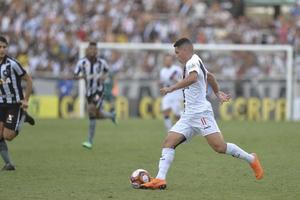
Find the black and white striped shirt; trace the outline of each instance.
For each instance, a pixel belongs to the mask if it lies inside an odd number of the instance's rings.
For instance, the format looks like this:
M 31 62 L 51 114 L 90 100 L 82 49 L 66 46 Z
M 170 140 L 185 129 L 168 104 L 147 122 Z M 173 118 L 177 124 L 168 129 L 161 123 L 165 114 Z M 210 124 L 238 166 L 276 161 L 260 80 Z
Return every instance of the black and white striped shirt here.
M 23 93 L 21 85 L 21 77 L 25 75 L 27 73 L 26 72 L 20 64 L 14 59 L 8 56 L 5 56 L 0 64 L 0 104 L 12 104 L 17 103 L 24 99 Z
M 104 74 L 108 73 L 109 70 L 107 62 L 103 59 L 98 58 L 94 61 L 91 61 L 86 57 L 79 60 L 75 68 L 74 74 L 77 76 L 81 75 L 85 76 L 86 92 L 86 96 L 88 97 L 96 93 L 97 92 L 102 92 L 104 88 L 103 82 L 100 81 L 100 79 Z

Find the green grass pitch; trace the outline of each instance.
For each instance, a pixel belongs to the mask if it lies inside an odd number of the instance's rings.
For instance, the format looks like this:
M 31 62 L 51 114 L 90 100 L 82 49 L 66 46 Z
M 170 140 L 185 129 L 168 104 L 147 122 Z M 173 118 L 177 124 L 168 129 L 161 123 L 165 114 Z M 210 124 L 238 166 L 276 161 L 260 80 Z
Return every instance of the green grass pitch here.
M 110 121 L 98 121 L 94 148 L 90 150 L 85 149 L 80 145 L 86 138 L 88 119 L 79 120 L 38 120 L 35 127 L 24 125 L 22 132 L 14 141 L 9 143 L 10 154 L 18 170 L 11 172 L 0 171 L 0 200 L 61 200 L 75 200 L 102 200 L 107 199 L 130 200 L 147 199 L 194 200 L 206 199 L 239 200 L 281 200 L 300 199 L 300 123 L 282 122 L 218 122 L 226 141 L 235 143 L 250 152 L 254 151 L 258 153 L 265 170 L 265 178 L 261 181 L 256 181 L 248 165 L 243 161 L 224 155 L 219 155 L 211 150 L 202 137 L 195 137 L 190 143 L 179 146 L 176 151 L 176 156 L 168 175 L 168 189 L 163 191 L 139 190 L 130 187 L 129 178 L 131 172 L 138 168 L 143 168 L 147 170 L 154 176 L 156 175 L 162 140 L 166 135 L 162 121 L 154 120 L 142 120 L 136 119 L 121 121 L 118 126 L 114 126 Z M 1 168 L 3 163 L 0 159 Z

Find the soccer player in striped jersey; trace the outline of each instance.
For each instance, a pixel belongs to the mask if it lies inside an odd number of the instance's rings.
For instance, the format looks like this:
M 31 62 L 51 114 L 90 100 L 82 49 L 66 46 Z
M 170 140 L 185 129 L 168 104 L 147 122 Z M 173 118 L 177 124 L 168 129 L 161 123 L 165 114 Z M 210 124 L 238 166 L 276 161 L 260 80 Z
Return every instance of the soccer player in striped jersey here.
M 79 60 L 76 66 L 74 71 L 75 79 L 79 79 L 83 78 L 85 80 L 86 92 L 86 97 L 88 106 L 89 124 L 88 136 L 88 140 L 82 143 L 83 147 L 91 149 L 93 145 L 94 134 L 95 136 L 96 120 L 99 119 L 111 119 L 113 123 L 116 123 L 116 117 L 114 112 L 106 112 L 102 109 L 102 105 L 104 96 L 104 82 L 108 75 L 109 69 L 107 62 L 103 59 L 97 57 L 98 52 L 97 49 L 97 44 L 94 42 L 90 42 L 86 52 L 86 57 Z
M 208 72 L 199 56 L 194 53 L 193 46 L 190 40 L 186 38 L 182 38 L 174 43 L 175 53 L 178 59 L 183 65 L 184 69 L 183 78 L 184 79 L 169 87 L 165 87 L 160 90 L 161 94 L 164 95 L 179 89 L 183 89 L 185 103 L 184 112 L 178 121 L 171 129 L 165 139 L 163 145 L 162 154 L 159 163 L 159 168 L 157 176 L 147 183 L 142 184 L 142 188 L 149 189 L 165 189 L 167 185 L 166 178 L 167 173 L 175 155 L 175 148 L 182 143 L 191 139 L 196 135 L 202 135 L 213 150 L 221 154 L 226 154 L 243 160 L 247 162 L 253 170 L 257 180 L 262 179 L 264 172 L 256 154 L 252 153 L 248 153 L 233 143 L 226 143 L 219 129 L 214 116 L 211 104 L 206 98 L 207 88 L 207 84 L 210 84 L 216 96 L 221 103 L 229 101 L 230 96 L 220 91 L 219 92 L 219 87 L 214 75 Z
M 7 55 L 7 48 L 8 44 L 7 39 L 0 35 L 0 152 L 1 156 L 5 163 L 3 170 L 15 170 L 15 168 L 11 161 L 9 157 L 7 144 L 5 140 L 10 141 L 14 139 L 18 135 L 22 125 L 25 122 L 27 122 L 34 126 L 35 121 L 26 111 L 28 107 L 28 101 L 32 91 L 32 82 L 31 78 L 17 61 Z M 21 85 L 22 80 L 26 81 L 25 96 L 23 92 Z
M 162 99 L 161 108 L 164 118 L 164 123 L 167 130 L 168 131 L 169 131 L 173 124 L 171 117 L 171 113 L 175 114 L 176 121 L 179 119 L 181 112 L 182 103 L 183 97 L 182 91 L 178 90 L 177 90 L 163 96 Z M 163 87 L 168 87 L 176 83 L 180 80 L 182 79 L 182 75 L 183 73 L 181 67 L 178 66 L 173 64 L 173 59 L 172 55 L 168 54 L 164 56 L 164 65 L 162 69 L 161 67 L 160 74 L 160 85 Z

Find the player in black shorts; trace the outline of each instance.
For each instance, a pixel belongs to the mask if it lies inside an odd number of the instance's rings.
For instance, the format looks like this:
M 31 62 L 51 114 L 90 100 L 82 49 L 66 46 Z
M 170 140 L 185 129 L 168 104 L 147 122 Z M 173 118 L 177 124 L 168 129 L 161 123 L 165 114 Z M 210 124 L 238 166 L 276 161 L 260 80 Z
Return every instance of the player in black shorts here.
M 24 122 L 28 122 L 29 124 L 34 125 L 35 121 L 26 111 L 28 107 L 28 101 L 32 91 L 32 81 L 30 76 L 26 72 L 23 68 L 15 59 L 8 56 L 7 51 L 8 42 L 4 37 L 0 36 L 0 152 L 1 156 L 5 163 L 5 164 L 2 170 L 15 170 L 15 168 L 11 161 L 9 157 L 7 144 L 5 140 L 10 141 L 14 139 L 18 134 Z M 23 90 L 21 86 L 21 82 L 22 80 L 26 81 L 25 95 L 23 94 Z
M 97 119 L 111 119 L 116 124 L 116 117 L 114 112 L 106 112 L 102 109 L 102 105 L 104 97 L 104 82 L 108 75 L 109 69 L 107 62 L 103 59 L 97 58 L 97 44 L 94 42 L 90 42 L 87 51 L 87 56 L 79 60 L 76 66 L 74 73 L 75 79 L 79 79 L 83 78 L 85 81 L 87 102 L 88 106 L 89 124 L 88 140 L 82 143 L 83 147 L 91 149 L 93 145 L 93 140 L 95 132 L 96 122 Z

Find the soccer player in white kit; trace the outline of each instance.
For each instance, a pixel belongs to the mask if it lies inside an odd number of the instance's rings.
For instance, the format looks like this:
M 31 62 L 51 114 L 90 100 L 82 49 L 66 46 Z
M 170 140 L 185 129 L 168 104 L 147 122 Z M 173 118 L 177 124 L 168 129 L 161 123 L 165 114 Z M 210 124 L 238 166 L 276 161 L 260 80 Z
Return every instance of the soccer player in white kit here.
M 249 163 L 254 172 L 256 179 L 262 179 L 264 174 L 263 169 L 255 153 L 249 154 L 235 144 L 225 142 L 216 122 L 214 116 L 211 104 L 206 98 L 207 83 L 209 83 L 218 99 L 221 103 L 229 101 L 230 96 L 220 91 L 214 75 L 207 71 L 200 58 L 194 53 L 193 46 L 190 40 L 186 38 L 180 38 L 174 45 L 177 58 L 184 65 L 183 80 L 169 87 L 165 87 L 160 90 L 161 94 L 166 94 L 174 91 L 175 90 L 183 89 L 185 109 L 179 120 L 170 130 L 163 143 L 162 154 L 159 163 L 159 170 L 157 176 L 147 183 L 142 184 L 141 188 L 146 189 L 165 189 L 167 185 L 166 176 L 175 154 L 175 148 L 183 142 L 190 139 L 195 135 L 201 135 L 205 137 L 209 145 L 218 153 L 230 155 L 234 157 L 242 159 Z
M 181 90 L 176 90 L 167 94 L 162 97 L 161 108 L 164 118 L 164 123 L 167 130 L 168 131 L 169 131 L 173 124 L 171 117 L 171 112 L 175 115 L 176 121 L 180 118 L 181 111 L 183 98 L 183 94 Z M 164 66 L 160 71 L 160 85 L 163 87 L 168 87 L 175 84 L 180 80 L 182 79 L 182 75 L 183 73 L 182 68 L 178 66 L 173 64 L 173 59 L 172 55 L 168 54 L 164 56 Z

